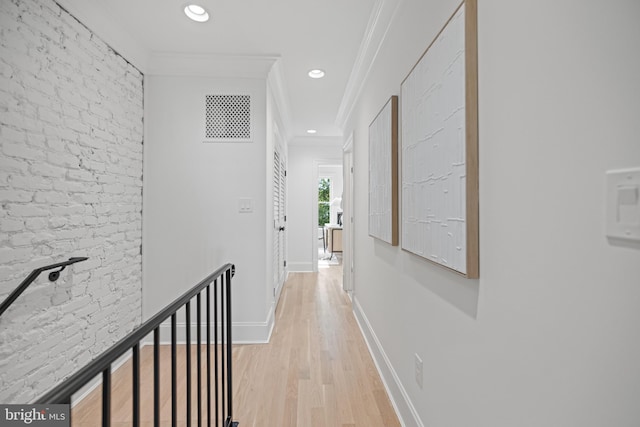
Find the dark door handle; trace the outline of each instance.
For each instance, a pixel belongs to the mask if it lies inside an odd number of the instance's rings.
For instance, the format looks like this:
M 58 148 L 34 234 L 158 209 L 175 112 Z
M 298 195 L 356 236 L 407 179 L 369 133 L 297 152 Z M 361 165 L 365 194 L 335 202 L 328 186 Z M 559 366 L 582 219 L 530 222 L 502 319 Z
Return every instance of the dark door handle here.
M 285 229 L 284 225 L 283 227 L 282 225 L 280 228 L 279 226 L 279 231 L 284 231 Z

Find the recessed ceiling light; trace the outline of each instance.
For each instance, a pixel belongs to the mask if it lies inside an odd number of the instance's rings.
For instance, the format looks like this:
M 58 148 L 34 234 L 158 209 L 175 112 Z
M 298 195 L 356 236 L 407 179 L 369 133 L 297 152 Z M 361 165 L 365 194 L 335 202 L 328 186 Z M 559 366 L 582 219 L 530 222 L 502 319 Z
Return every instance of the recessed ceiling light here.
M 197 22 L 205 22 L 209 19 L 209 15 L 205 9 L 198 5 L 192 4 L 184 7 L 184 13 L 191 19 Z
M 308 132 L 306 133 L 311 134 L 315 134 L 317 131 L 314 129 L 310 129 L 306 131 Z
M 316 79 L 317 79 L 321 78 L 325 76 L 325 72 L 323 70 L 319 69 L 313 69 L 308 72 L 309 77 Z

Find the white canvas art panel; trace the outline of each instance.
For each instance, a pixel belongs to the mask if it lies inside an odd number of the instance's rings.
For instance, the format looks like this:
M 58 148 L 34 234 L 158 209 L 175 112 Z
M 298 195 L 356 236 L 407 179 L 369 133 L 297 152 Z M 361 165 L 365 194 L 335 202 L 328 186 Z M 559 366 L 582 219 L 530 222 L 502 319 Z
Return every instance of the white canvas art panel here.
M 402 165 L 401 182 L 402 216 L 401 248 L 463 274 L 467 275 L 468 243 L 467 153 L 468 139 L 467 127 L 469 98 L 465 87 L 468 77 L 468 70 L 466 62 L 465 10 L 464 3 L 455 13 L 402 84 L 401 91 L 401 151 Z

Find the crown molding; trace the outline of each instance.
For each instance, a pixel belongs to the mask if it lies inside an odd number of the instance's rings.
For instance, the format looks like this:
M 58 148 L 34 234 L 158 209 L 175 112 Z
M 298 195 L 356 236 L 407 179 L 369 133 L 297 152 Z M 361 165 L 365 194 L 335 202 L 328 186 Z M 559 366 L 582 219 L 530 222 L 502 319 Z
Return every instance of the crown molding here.
M 240 55 L 194 54 L 189 54 L 166 52 L 154 52 L 150 55 L 147 74 L 152 75 L 169 75 L 226 78 L 241 78 L 266 79 L 270 70 L 280 56 L 274 55 L 258 55 L 254 56 Z
M 404 0 L 378 0 L 374 6 L 370 16 L 368 24 L 349 78 L 345 90 L 344 95 L 339 108 L 335 123 L 344 132 L 351 115 L 369 75 L 371 69 L 376 59 L 381 46 L 385 39 L 392 21 L 400 4 Z
M 292 119 L 290 103 L 285 83 L 284 75 L 280 58 L 273 65 L 269 73 L 267 81 L 270 88 L 275 103 L 278 110 L 281 124 L 280 135 L 287 141 L 291 140 Z
M 326 147 L 341 148 L 343 143 L 343 138 L 340 136 L 295 136 L 290 140 L 289 145 L 292 146 L 314 146 L 326 148 Z
M 169 52 L 154 52 L 143 46 L 116 21 L 109 19 L 108 14 L 94 4 L 81 0 L 55 0 L 61 8 L 65 10 L 90 31 L 99 37 L 116 52 L 146 75 L 173 75 L 248 78 L 266 78 L 271 68 L 279 57 L 278 55 L 263 55 L 257 56 L 202 54 L 184 54 Z

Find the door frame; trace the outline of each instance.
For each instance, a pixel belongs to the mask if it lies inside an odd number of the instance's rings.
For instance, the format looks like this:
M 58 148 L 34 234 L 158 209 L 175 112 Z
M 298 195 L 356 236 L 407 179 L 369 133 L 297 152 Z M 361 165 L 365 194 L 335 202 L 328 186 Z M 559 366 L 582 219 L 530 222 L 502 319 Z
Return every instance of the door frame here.
M 339 158 L 334 159 L 315 159 L 313 162 L 314 177 L 312 191 L 312 230 L 313 241 L 312 248 L 312 264 L 313 272 L 318 272 L 318 183 L 321 175 L 320 170 L 320 166 L 330 166 L 343 167 L 343 160 Z M 343 185 L 343 192 L 344 190 L 344 183 Z
M 354 272 L 354 255 L 355 251 L 354 236 L 354 212 L 353 214 L 355 192 L 354 189 L 354 181 L 353 166 L 354 156 L 353 133 L 351 133 L 347 139 L 343 148 L 343 246 L 343 288 L 352 299 L 355 291 Z

